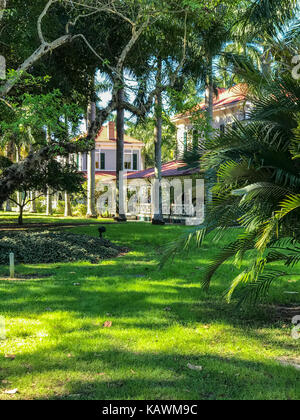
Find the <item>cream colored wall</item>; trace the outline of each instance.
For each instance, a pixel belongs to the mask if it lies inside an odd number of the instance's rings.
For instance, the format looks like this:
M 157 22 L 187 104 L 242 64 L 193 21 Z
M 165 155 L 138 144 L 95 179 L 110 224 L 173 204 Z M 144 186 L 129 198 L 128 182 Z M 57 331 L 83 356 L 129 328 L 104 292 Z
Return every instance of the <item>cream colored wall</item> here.
M 213 127 L 215 130 L 220 129 L 221 124 L 227 125 L 233 123 L 235 119 L 240 120 L 245 120 L 245 113 L 250 109 L 250 104 L 243 105 L 239 104 L 229 107 L 225 107 L 222 109 L 215 110 L 213 116 Z M 177 128 L 177 146 L 179 154 L 184 152 L 184 136 L 187 131 L 190 137 L 193 129 L 193 125 L 191 121 L 190 117 L 186 117 L 173 121 Z

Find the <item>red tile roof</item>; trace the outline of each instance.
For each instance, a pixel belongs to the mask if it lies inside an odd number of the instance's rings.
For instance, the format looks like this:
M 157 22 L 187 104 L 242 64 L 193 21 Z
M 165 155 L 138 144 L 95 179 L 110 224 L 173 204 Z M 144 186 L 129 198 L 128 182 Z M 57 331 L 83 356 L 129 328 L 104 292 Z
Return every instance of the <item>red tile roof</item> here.
M 218 95 L 214 97 L 214 103 L 213 101 L 214 111 L 222 108 L 225 106 L 233 105 L 240 102 L 244 102 L 248 93 L 248 85 L 240 83 L 236 85 L 231 88 L 227 89 L 224 88 L 218 89 Z M 175 120 L 184 117 L 188 117 L 193 112 L 201 111 L 205 110 L 206 106 L 204 101 L 199 104 L 192 110 L 183 114 L 179 114 L 174 117 Z
M 162 165 L 162 177 L 170 177 L 191 175 L 199 172 L 199 169 L 193 168 L 188 168 L 183 161 L 172 161 Z M 127 172 L 127 179 L 144 179 L 153 178 L 155 175 L 155 169 L 153 168 L 143 170 L 141 171 Z M 116 176 L 116 171 L 96 171 L 96 176 L 98 179 L 102 177 L 112 180 L 115 180 Z M 84 175 L 87 179 L 87 172 L 84 172 Z
M 168 177 L 181 176 L 190 175 L 199 172 L 199 169 L 193 169 L 186 167 L 186 164 L 182 161 L 172 161 L 162 165 L 162 177 Z M 127 177 L 129 179 L 140 179 L 151 178 L 155 176 L 155 168 L 151 168 L 146 170 L 135 172 L 129 173 Z

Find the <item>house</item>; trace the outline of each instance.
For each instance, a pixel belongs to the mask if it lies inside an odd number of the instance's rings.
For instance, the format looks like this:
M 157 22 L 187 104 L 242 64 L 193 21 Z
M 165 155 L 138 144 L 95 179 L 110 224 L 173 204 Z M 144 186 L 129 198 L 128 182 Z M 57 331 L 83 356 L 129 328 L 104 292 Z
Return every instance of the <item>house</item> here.
M 103 179 L 115 179 L 116 175 L 116 160 L 117 138 L 115 122 L 110 122 L 101 128 L 95 141 L 95 159 L 96 181 Z M 124 139 L 124 170 L 132 172 L 139 171 L 144 169 L 144 159 L 142 154 L 142 150 L 144 146 L 144 143 L 125 134 Z M 79 158 L 78 164 L 79 168 L 82 172 L 87 172 L 87 154 L 82 154 Z
M 245 120 L 252 105 L 247 100 L 248 87 L 244 84 L 240 84 L 228 89 L 218 89 L 213 102 L 213 129 L 216 131 L 225 132 L 227 127 L 234 124 L 236 120 Z M 196 108 L 183 114 L 176 115 L 172 120 L 177 129 L 177 145 L 175 154 L 179 157 L 191 146 L 193 146 L 196 138 L 197 146 L 201 141 L 201 134 L 194 125 L 195 116 L 201 116 L 201 113 L 206 110 L 206 104 L 204 100 L 196 106 Z M 201 169 L 187 168 L 182 160 L 177 159 L 162 165 L 162 178 L 168 181 L 169 185 L 173 183 L 175 179 L 179 180 L 183 184 L 188 177 L 193 180 L 195 186 L 195 179 L 203 179 L 205 175 Z M 193 224 L 198 224 L 197 220 L 191 221 L 191 219 L 186 213 L 186 207 L 190 207 L 184 204 L 184 197 L 182 194 L 182 199 L 171 205 L 171 214 L 164 214 L 165 220 L 178 220 Z M 151 168 L 127 174 L 128 183 L 140 180 L 147 180 L 150 184 L 155 176 L 155 168 Z M 152 216 L 151 204 L 143 204 L 139 209 L 139 218 L 149 220 Z M 210 200 L 211 185 L 206 185 L 204 201 Z M 194 185 L 192 202 L 195 204 L 195 187 Z
M 171 204 L 163 205 L 164 218 L 169 221 L 174 220 L 182 222 L 199 224 L 199 217 L 193 221 L 191 207 L 194 206 L 195 214 L 197 214 L 198 190 L 198 180 L 204 180 L 205 174 L 201 169 L 187 168 L 184 162 L 178 158 L 171 162 L 163 163 L 162 168 L 162 176 L 167 186 L 167 197 Z M 126 182 L 128 187 L 136 188 L 136 197 L 139 197 L 132 207 L 133 211 L 129 211 L 133 217 L 144 220 L 151 220 L 153 213 L 152 183 L 155 178 L 155 168 L 144 169 L 144 162 L 142 154 L 144 143 L 125 134 L 124 149 L 124 166 Z M 246 84 L 240 84 L 228 89 L 219 89 L 213 100 L 213 128 L 222 132 L 226 130 L 227 126 L 234 124 L 236 120 L 242 120 L 246 118 L 251 105 L 246 98 L 248 90 Z M 116 173 L 116 129 L 114 121 L 102 127 L 96 139 L 96 181 L 100 189 L 106 184 L 115 185 Z M 206 104 L 204 100 L 194 109 L 183 114 L 176 115 L 172 120 L 177 128 L 177 146 L 174 155 L 181 156 L 186 149 L 197 139 L 197 143 L 201 142 L 201 133 L 194 126 L 194 116 L 199 115 L 206 110 Z M 205 190 L 203 186 L 203 210 L 207 200 L 209 200 L 211 186 L 206 183 Z M 79 160 L 79 167 L 83 172 L 87 172 L 87 155 L 82 155 Z M 184 186 L 190 179 L 193 183 L 189 194 L 183 193 Z M 185 203 L 187 195 L 190 195 L 189 202 Z M 174 188 L 178 188 L 179 193 L 174 192 Z M 114 199 L 109 200 L 112 204 Z
M 227 89 L 222 88 L 217 90 L 218 94 L 214 96 L 213 107 L 213 121 L 212 125 L 214 130 L 220 130 L 220 132 L 224 132 L 227 126 L 235 124 L 235 120 L 245 120 L 250 109 L 251 105 L 246 99 L 248 88 L 246 84 L 239 84 Z M 182 155 L 187 148 L 192 145 L 195 138 L 201 141 L 201 133 L 199 133 L 195 130 L 193 122 L 193 117 L 200 115 L 207 108 L 204 100 L 194 109 L 183 114 L 176 115 L 172 120 L 177 129 L 177 151 L 178 155 Z

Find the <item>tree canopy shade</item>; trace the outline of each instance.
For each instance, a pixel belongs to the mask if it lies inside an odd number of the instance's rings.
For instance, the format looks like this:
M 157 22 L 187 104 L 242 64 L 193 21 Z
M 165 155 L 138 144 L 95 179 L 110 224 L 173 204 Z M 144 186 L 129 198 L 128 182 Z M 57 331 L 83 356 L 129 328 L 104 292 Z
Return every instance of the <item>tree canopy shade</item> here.
M 174 46 L 182 45 L 172 57 L 169 74 L 173 83 L 180 71 L 185 58 L 185 47 L 189 33 L 194 25 L 187 26 L 187 20 L 196 21 L 203 24 L 213 16 L 218 1 L 208 3 L 203 1 L 179 1 L 109 0 L 94 1 L 84 0 L 73 2 L 65 0 L 29 1 L 25 12 L 21 0 L 13 0 L 7 4 L 3 4 L 4 12 L 1 16 L 2 34 L 1 53 L 6 56 L 9 71 L 7 80 L 0 84 L 0 100 L 8 106 L 8 96 L 15 97 L 26 73 L 30 72 L 36 76 L 42 74 L 51 76 L 50 84 L 52 89 L 60 87 L 64 97 L 84 103 L 84 98 L 88 97 L 93 101 L 90 94 L 95 71 L 99 69 L 110 74 L 113 80 L 112 99 L 104 109 L 96 108 L 95 118 L 89 125 L 87 141 L 94 139 L 99 129 L 114 110 L 127 109 L 139 116 L 144 116 L 152 108 L 154 101 L 166 87 L 163 82 L 148 91 L 146 101 L 136 106 L 131 105 L 120 92 L 123 82 L 123 74 L 126 67 L 138 73 L 147 66 L 147 60 L 152 56 L 157 56 L 158 52 L 166 59 Z M 64 71 L 55 72 L 56 65 L 60 66 Z M 11 191 L 13 187 L 11 183 L 4 191 Z M 70 74 L 70 78 L 62 74 Z M 68 51 L 67 46 L 72 46 Z

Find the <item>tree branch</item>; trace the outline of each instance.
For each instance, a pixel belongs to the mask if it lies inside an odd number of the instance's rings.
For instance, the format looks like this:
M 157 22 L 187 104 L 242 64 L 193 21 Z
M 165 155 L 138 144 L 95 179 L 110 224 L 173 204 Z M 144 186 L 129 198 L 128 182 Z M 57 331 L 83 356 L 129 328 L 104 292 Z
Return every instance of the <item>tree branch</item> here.
M 44 39 L 42 28 L 42 21 L 48 12 L 48 11 L 53 4 L 59 0 L 49 0 L 44 9 L 40 15 L 37 21 L 37 29 L 39 37 L 41 44 L 46 44 L 45 37 Z
M 22 74 L 28 70 L 38 61 L 45 55 L 54 50 L 67 43 L 72 41 L 73 37 L 69 35 L 65 35 L 48 44 L 46 43 L 41 44 L 38 49 L 35 50 L 34 53 L 23 62 L 16 71 L 14 76 L 6 81 L 6 82 L 0 89 L 0 96 L 5 97 L 10 91 L 14 86 L 22 75 Z

